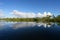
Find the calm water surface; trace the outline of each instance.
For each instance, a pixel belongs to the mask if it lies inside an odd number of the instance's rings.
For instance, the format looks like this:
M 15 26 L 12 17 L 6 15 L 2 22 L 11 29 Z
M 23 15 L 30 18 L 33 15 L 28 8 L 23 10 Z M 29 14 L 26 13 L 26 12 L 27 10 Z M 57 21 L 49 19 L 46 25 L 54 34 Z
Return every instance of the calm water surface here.
M 49 22 L 51 23 L 46 23 L 38 22 L 40 23 L 32 22 L 0 22 L 0 40 L 59 40 L 60 38 L 60 24 L 59 23 L 55 23 Z

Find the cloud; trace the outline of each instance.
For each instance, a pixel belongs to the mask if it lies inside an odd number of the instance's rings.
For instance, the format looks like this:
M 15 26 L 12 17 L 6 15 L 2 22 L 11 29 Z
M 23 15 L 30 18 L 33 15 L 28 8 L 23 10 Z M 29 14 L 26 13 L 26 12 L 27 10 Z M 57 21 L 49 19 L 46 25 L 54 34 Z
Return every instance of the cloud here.
M 33 18 L 37 15 L 35 13 L 31 13 L 25 12 L 20 12 L 16 10 L 13 10 L 12 13 L 14 15 L 21 18 Z
M 43 14 L 39 12 L 40 13 L 28 12 L 21 12 L 17 10 L 13 10 L 11 13 L 17 17 L 22 18 L 30 18 L 41 17 L 46 17 L 48 15 L 52 16 L 51 12 L 44 12 Z
M 41 15 L 44 17 L 48 16 L 46 15 L 52 16 L 52 13 L 50 12 L 43 12 L 45 13 Z
M 0 9 L 0 18 L 3 17 L 4 17 L 3 11 L 4 10 Z

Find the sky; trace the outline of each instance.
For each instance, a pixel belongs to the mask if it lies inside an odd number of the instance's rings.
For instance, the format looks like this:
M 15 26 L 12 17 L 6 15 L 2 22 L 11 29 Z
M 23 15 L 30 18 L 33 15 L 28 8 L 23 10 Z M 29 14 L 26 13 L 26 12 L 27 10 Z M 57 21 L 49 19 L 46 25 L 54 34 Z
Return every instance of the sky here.
M 53 15 L 54 13 L 55 16 L 60 15 L 60 0 L 0 0 L 0 17 L 23 17 L 21 18 L 25 17 L 23 18 L 29 17 L 27 18 L 31 17 L 35 17 L 38 16 L 39 17 L 49 15 Z

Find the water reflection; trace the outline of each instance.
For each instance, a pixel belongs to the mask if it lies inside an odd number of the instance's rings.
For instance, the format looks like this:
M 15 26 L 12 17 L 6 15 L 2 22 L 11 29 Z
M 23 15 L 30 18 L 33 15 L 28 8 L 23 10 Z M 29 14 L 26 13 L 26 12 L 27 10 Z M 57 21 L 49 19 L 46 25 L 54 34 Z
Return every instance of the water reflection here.
M 18 40 L 19 39 L 20 40 L 29 38 L 28 39 L 28 40 L 31 39 L 45 39 L 43 40 L 47 39 L 48 36 L 48 40 L 54 38 L 52 39 L 59 38 L 60 38 L 60 26 L 58 25 L 56 24 L 58 23 L 54 23 L 50 22 L 48 23 L 38 22 L 40 23 L 32 22 L 0 22 L 0 39 L 5 40 L 10 39 L 11 40 L 15 39 L 13 40 Z M 1 31 L 1 29 L 2 29 L 2 30 Z
M 43 23 L 39 22 L 41 23 L 31 22 L 18 22 L 12 25 L 12 26 L 14 29 L 26 27 L 32 27 L 36 26 L 39 27 L 43 26 L 44 28 L 48 27 L 48 28 L 52 26 L 54 23 Z
M 60 26 L 60 22 L 56 23 Z
M 18 22 L 12 25 L 12 26 L 14 29 L 19 28 L 28 27 L 32 27 L 36 25 L 36 22 Z
M 46 28 L 47 27 L 51 27 L 52 24 L 50 23 L 37 23 L 37 26 L 40 26 L 38 27 L 42 26 Z
M 52 22 L 49 22 L 49 23 L 43 23 L 43 22 L 36 23 L 36 22 L 0 22 L 0 28 L 10 27 L 14 29 L 17 29 L 17 28 L 34 27 L 34 26 L 40 27 L 43 26 L 44 28 L 48 27 L 49 28 L 49 27 L 52 27 L 52 25 L 55 25 L 55 26 L 58 25 L 58 23 L 52 23 Z M 55 25 L 55 24 L 57 24 Z

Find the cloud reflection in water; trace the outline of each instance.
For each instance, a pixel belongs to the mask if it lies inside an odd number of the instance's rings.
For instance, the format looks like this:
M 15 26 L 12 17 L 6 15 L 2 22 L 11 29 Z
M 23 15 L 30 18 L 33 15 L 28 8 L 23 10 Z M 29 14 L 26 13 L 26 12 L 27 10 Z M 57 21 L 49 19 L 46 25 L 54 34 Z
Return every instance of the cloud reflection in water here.
M 48 28 L 52 26 L 54 23 L 46 23 L 38 22 L 40 23 L 32 22 L 0 22 L 0 29 L 3 28 L 7 28 L 5 27 L 9 28 L 10 27 L 14 29 L 22 28 L 29 27 L 36 27 L 34 26 L 39 27 L 44 27 L 44 28 L 48 27 Z
M 52 24 L 48 23 L 42 23 L 30 22 L 18 22 L 12 25 L 13 29 L 21 28 L 26 27 L 32 27 L 36 26 L 40 27 L 43 26 L 44 28 L 49 27 L 51 27 Z

